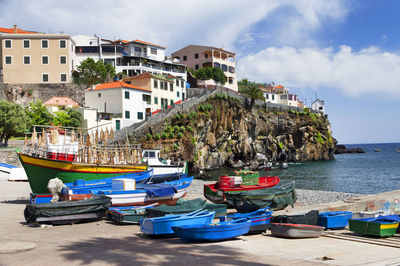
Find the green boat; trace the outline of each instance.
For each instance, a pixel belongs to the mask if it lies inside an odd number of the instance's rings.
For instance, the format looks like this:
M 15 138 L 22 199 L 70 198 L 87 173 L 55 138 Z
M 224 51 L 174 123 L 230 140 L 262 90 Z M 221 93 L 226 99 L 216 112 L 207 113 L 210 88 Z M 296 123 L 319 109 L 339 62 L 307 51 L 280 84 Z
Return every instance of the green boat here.
M 399 222 L 384 220 L 386 219 L 374 218 L 364 218 L 360 219 L 349 219 L 349 230 L 356 233 L 381 237 L 386 237 L 393 236 L 396 232 L 399 226 Z
M 228 203 L 229 204 L 236 208 L 237 211 L 243 213 L 252 212 L 264 208 L 268 208 L 271 210 L 279 210 L 284 208 L 290 205 L 294 205 L 297 199 L 294 182 L 292 183 L 288 183 L 275 187 L 262 189 L 258 190 L 235 192 L 225 192 L 225 196 Z
M 141 219 L 146 217 L 146 208 L 153 207 L 151 206 L 133 206 L 129 207 L 112 207 L 107 210 L 106 214 L 108 218 L 112 220 L 117 224 L 128 224 L 132 223 L 135 224 L 139 223 Z

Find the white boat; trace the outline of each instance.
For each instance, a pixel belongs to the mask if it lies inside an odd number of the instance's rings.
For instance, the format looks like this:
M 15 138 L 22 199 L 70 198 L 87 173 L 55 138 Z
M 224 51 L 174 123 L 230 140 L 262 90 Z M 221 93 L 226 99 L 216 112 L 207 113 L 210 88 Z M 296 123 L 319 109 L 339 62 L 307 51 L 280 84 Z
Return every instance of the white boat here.
M 156 149 L 144 149 L 142 153 L 142 157 L 144 162 L 147 162 L 148 166 L 148 170 L 154 169 L 153 170 L 153 174 L 156 175 L 170 174 L 179 173 L 188 173 L 187 164 L 186 160 L 183 164 L 175 165 L 171 164 L 171 160 L 164 159 L 160 157 L 160 150 Z
M 28 179 L 25 171 L 24 168 L 20 168 L 13 165 L 6 164 L 4 163 L 0 163 L 0 172 L 6 173 L 8 176 L 6 177 L 8 181 L 28 181 Z

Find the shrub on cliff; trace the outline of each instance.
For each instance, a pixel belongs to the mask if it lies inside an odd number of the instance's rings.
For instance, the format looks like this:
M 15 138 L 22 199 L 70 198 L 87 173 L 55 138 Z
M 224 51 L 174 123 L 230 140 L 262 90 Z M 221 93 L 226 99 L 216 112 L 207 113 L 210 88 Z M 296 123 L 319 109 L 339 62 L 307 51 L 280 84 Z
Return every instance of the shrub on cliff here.
M 254 105 L 256 100 L 261 100 L 265 101 L 265 98 L 262 91 L 257 85 L 253 84 L 252 85 L 239 87 L 239 93 L 243 94 L 244 95 L 248 98 L 250 98 L 250 102 L 249 109 L 251 111 Z

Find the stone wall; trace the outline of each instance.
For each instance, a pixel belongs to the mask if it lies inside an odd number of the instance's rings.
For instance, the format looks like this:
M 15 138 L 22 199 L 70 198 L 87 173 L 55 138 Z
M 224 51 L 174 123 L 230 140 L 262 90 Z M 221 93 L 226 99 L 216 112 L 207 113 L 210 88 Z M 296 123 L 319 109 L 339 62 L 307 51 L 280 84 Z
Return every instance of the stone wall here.
M 18 167 L 22 167 L 17 154 L 14 149 L 1 149 L 0 152 L 0 163 L 4 163 L 13 165 Z

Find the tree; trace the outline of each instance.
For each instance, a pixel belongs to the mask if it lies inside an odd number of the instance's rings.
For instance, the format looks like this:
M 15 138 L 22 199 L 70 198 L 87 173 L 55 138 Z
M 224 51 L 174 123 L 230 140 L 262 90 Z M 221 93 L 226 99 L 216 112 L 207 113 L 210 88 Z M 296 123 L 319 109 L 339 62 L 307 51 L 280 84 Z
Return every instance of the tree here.
M 66 108 L 65 110 L 61 110 L 57 112 L 55 112 L 55 116 L 53 117 L 53 121 L 54 125 L 58 126 L 67 127 L 79 127 L 81 123 L 82 117 L 81 113 L 80 113 L 76 110 L 72 108 Z
M 88 86 L 95 85 L 93 84 L 101 83 L 105 81 L 108 74 L 113 79 L 116 75 L 115 68 L 110 64 L 105 64 L 103 61 L 99 60 L 97 62 L 93 59 L 92 58 L 88 58 L 84 60 L 83 60 L 77 68 L 78 70 L 79 75 L 83 82 Z
M 50 124 L 53 120 L 53 116 L 46 108 L 43 104 L 41 100 L 38 100 L 34 102 L 31 102 L 29 106 L 25 109 L 26 114 L 27 114 L 31 121 L 32 125 L 50 125 Z
M 200 69 L 195 72 L 195 77 L 198 79 L 205 80 L 212 79 L 216 82 L 220 82 L 221 84 L 225 84 L 227 79 L 226 78 L 223 71 L 221 69 L 213 67 L 206 67 Z
M 13 103 L 4 100 L 0 100 L 0 142 L 3 142 L 8 147 L 8 141 L 10 137 L 20 135 L 24 133 L 30 125 L 30 119 L 26 114 L 24 110 L 19 104 Z
M 67 125 L 65 126 L 74 127 L 79 127 L 81 123 L 82 119 L 82 114 L 75 109 L 71 108 L 66 108 L 66 111 L 70 118 L 70 123 Z
M 259 99 L 260 100 L 264 100 L 265 102 L 265 98 L 262 91 L 257 85 L 253 83 L 252 85 L 239 87 L 239 93 L 243 94 L 249 98 L 250 98 L 250 104 L 249 108 L 251 112 L 255 102 L 255 100 Z

